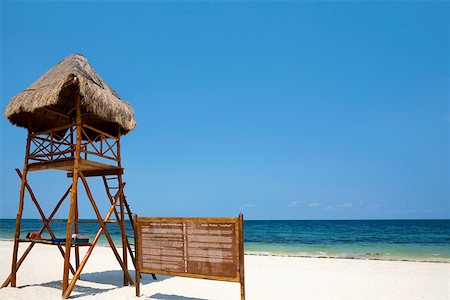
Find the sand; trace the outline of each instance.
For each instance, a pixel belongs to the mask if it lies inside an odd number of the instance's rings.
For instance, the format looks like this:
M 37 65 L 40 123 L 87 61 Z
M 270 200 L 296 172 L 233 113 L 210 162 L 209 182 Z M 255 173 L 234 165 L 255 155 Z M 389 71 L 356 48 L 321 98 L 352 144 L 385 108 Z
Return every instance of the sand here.
M 370 260 L 265 256 L 245 255 L 246 299 L 399 299 L 450 299 L 450 263 L 441 263 L 398 261 L 380 261 Z M 44 245 L 36 245 L 18 272 L 18 288 L 0 288 L 0 299 L 60 299 L 63 260 L 56 247 Z M 136 299 L 134 286 L 122 286 L 122 272 L 110 248 L 104 247 L 96 247 L 71 297 L 75 299 Z M 176 277 L 158 276 L 158 281 L 153 281 L 150 275 L 143 275 L 140 299 L 189 300 L 214 299 L 239 299 L 239 284 L 224 282 Z M 0 241 L 0 278 L 2 282 L 9 274 L 13 243 L 9 241 Z M 21 251 L 27 246 L 21 245 Z

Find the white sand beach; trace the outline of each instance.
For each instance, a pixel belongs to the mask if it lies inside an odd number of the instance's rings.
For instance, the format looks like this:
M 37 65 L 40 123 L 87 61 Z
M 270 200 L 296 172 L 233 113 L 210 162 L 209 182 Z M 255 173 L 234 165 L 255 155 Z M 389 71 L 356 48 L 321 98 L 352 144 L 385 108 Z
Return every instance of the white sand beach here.
M 397 261 L 385 261 L 346 259 L 310 258 L 245 255 L 246 299 L 409 299 L 450 299 L 450 263 L 440 263 Z M 0 288 L 0 299 L 61 299 L 60 292 L 63 265 L 63 260 L 56 247 L 44 245 L 36 245 L 18 272 L 17 288 Z M 121 285 L 122 275 L 120 268 L 110 248 L 106 247 L 96 247 L 71 297 L 75 299 L 136 299 L 134 287 Z M 164 276 L 158 275 L 158 281 L 153 281 L 150 275 L 142 275 L 141 299 L 186 300 L 217 299 L 239 299 L 239 284 L 216 281 Z M 0 279 L 2 283 L 9 274 L 13 243 L 9 241 L 0 241 Z M 26 247 L 22 244 L 21 251 Z

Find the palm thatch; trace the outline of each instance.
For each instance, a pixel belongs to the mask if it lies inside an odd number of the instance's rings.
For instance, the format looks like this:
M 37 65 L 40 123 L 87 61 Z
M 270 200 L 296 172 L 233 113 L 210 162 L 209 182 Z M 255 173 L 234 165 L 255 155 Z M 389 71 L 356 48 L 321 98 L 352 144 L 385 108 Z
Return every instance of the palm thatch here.
M 125 134 L 136 126 L 133 109 L 128 103 L 120 99 L 117 93 L 111 88 L 104 81 L 91 66 L 85 57 L 79 54 L 74 54 L 69 56 L 48 71 L 28 88 L 12 98 L 4 113 L 11 123 L 27 129 L 30 125 L 33 132 L 45 130 L 68 124 L 74 115 L 74 93 L 79 93 L 81 97 L 83 123 L 87 124 L 114 135 L 120 130 L 120 134 Z

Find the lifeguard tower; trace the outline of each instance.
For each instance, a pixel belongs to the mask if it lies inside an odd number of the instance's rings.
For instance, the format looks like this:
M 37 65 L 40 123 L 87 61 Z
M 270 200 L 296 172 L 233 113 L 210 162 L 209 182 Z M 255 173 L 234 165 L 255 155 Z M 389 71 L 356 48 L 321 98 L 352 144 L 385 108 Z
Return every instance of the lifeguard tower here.
M 6 108 L 5 115 L 11 123 L 28 129 L 25 159 L 22 172 L 16 169 L 21 181 L 18 211 L 16 221 L 11 273 L 1 287 L 16 286 L 16 275 L 17 271 L 35 244 L 39 243 L 57 246 L 64 260 L 62 287 L 62 294 L 65 299 L 69 297 L 100 236 L 104 234 L 123 271 L 124 285 L 135 284 L 128 271 L 128 254 L 135 265 L 135 258 L 127 236 L 125 219 L 129 217 L 132 227 L 133 223 L 130 209 L 124 195 L 123 169 L 121 163 L 120 138 L 135 127 L 134 111 L 129 104 L 120 99 L 116 92 L 105 83 L 88 62 L 86 58 L 79 54 L 73 54 L 63 60 L 47 72 L 28 88 L 14 97 Z M 43 212 L 27 180 L 29 173 L 48 169 L 61 170 L 73 181 L 64 195 L 55 204 L 54 209 L 48 217 Z M 51 237 L 55 238 L 51 225 L 53 218 L 65 199 L 70 198 L 65 241 L 55 239 L 25 238 L 20 233 L 25 194 L 26 190 L 37 208 L 44 224 L 38 233 L 47 230 Z M 78 190 L 81 185 L 85 188 L 86 194 L 98 220 L 99 229 L 93 239 L 85 243 L 72 243 L 72 234 L 78 234 L 80 223 L 78 212 Z M 88 184 L 88 177 L 102 177 L 109 209 L 102 217 Z M 122 253 L 118 251 L 108 231 L 106 223 L 116 222 L 120 228 Z M 22 256 L 18 259 L 18 251 L 20 243 L 28 245 Z M 79 247 L 89 247 L 84 257 L 80 257 Z M 75 267 L 71 263 L 71 249 L 74 249 Z M 73 275 L 69 281 L 69 271 Z

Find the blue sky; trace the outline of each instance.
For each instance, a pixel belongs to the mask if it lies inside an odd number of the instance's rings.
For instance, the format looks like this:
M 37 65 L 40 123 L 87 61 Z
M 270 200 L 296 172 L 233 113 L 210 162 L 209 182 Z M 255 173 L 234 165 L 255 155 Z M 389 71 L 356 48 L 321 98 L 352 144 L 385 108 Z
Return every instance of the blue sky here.
M 148 216 L 233 216 L 242 211 L 247 219 L 337 219 L 450 218 L 450 150 L 449 146 L 450 100 L 450 8 L 448 2 L 207 2 L 118 2 L 35 2 L 1 1 L 1 111 L 5 109 L 10 98 L 27 87 L 58 61 L 75 52 L 84 54 L 100 74 L 136 110 L 137 128 L 122 139 L 127 198 L 136 214 Z M 26 130 L 11 125 L 1 117 L 1 171 L 0 217 L 15 217 L 18 203 L 19 180 L 13 169 L 23 165 Z M 47 171 L 30 175 L 29 181 L 47 214 L 70 183 L 63 173 Z M 81 216 L 89 218 L 94 216 L 87 202 L 81 202 Z M 39 216 L 28 199 L 23 217 Z M 108 202 L 99 189 L 94 189 L 98 203 Z

